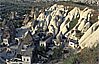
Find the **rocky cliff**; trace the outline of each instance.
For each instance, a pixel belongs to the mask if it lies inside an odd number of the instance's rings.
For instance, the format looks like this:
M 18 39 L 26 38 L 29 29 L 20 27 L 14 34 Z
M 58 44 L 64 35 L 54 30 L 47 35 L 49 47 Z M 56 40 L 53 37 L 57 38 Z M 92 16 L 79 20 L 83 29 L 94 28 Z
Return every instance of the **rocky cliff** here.
M 95 21 L 94 23 L 90 22 L 91 18 L 96 14 L 92 14 L 96 11 L 95 10 L 88 7 L 86 7 L 86 8 L 82 10 L 78 7 L 75 7 L 70 10 L 68 9 L 72 7 L 68 6 L 59 5 L 56 4 L 52 6 L 48 9 L 44 9 L 46 10 L 40 14 L 36 20 L 38 21 L 38 23 L 33 30 L 33 33 L 31 34 L 34 34 L 41 29 L 43 30 L 41 31 L 44 31 L 48 33 L 52 33 L 54 36 L 58 37 L 59 34 L 66 35 L 64 36 L 70 39 L 79 40 L 79 46 L 82 48 L 96 46 L 99 40 L 99 36 L 98 38 L 99 32 L 99 21 Z M 82 34 L 82 36 L 80 35 L 78 34 Z M 79 38 L 76 36 L 80 36 Z

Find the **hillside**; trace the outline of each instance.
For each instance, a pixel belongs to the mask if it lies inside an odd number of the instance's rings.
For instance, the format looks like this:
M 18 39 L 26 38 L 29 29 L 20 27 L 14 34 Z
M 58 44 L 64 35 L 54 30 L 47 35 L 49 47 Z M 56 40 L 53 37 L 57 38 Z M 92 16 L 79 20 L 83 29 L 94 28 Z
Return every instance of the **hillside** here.
M 61 63 L 58 64 L 98 64 L 99 62 L 99 52 L 98 54 L 99 50 L 98 52 L 99 48 L 99 43 L 97 47 L 89 48 L 85 48 L 79 53 L 71 55 L 71 56 Z
M 1 14 L 2 14 L 1 18 L 2 18 L 1 22 L 0 37 L 0 57 L 2 60 L 1 62 L 5 62 L 5 60 L 7 64 L 14 64 L 12 63 L 21 64 L 30 64 L 34 63 L 47 64 L 71 64 L 97 64 L 98 62 L 98 56 L 99 36 L 99 29 L 98 8 L 97 4 L 90 4 L 81 2 L 65 1 L 56 1 L 38 2 L 22 1 L 24 2 L 17 1 L 19 2 L 2 2 L 1 10 L 2 8 Z M 11 12 L 6 12 L 9 10 Z M 7 6 L 7 5 L 11 5 L 12 6 Z

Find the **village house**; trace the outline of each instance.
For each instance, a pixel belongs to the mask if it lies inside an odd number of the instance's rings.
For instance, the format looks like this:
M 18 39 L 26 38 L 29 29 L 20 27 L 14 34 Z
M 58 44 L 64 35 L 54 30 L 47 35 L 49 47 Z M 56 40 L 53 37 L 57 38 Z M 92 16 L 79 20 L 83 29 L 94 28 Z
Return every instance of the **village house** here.
M 51 43 L 52 36 L 49 35 L 44 38 L 43 37 L 41 41 L 40 42 L 40 46 L 44 46 L 46 50 L 46 48 L 48 43 Z
M 40 38 L 38 35 L 33 35 L 33 38 L 34 42 L 39 42 Z
M 74 49 L 78 47 L 78 45 L 77 40 L 70 39 L 70 40 L 68 45 Z
M 3 39 L 3 42 L 2 43 L 6 44 L 4 45 L 9 45 L 9 39 Z
M 63 44 L 65 45 L 66 41 L 67 43 L 67 38 L 63 35 L 61 33 L 57 35 L 56 38 L 57 39 L 52 39 L 52 43 L 53 42 L 55 46 L 59 46 Z
M 13 59 L 11 59 L 7 61 L 7 64 L 15 64 L 13 63 L 18 64 L 31 64 L 32 62 L 33 57 L 32 56 L 33 52 L 31 52 L 35 49 L 32 47 L 32 48 L 31 47 L 27 48 L 27 50 L 21 55 L 17 55 L 19 56 Z

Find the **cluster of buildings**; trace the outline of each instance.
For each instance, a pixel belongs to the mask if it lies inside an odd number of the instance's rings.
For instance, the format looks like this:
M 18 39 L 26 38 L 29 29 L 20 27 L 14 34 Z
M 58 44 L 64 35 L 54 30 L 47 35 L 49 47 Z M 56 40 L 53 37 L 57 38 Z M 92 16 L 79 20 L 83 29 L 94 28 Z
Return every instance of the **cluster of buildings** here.
M 8 18 L 12 19 L 10 20 L 3 19 L 5 20 L 3 20 L 2 25 L 0 31 L 0 59 L 2 59 L 1 63 L 14 64 L 27 64 L 38 63 L 42 63 L 46 60 L 52 55 L 54 54 L 53 49 L 57 47 L 57 46 L 61 46 L 66 47 L 63 45 L 67 45 L 68 39 L 62 35 L 62 33 L 59 34 L 59 37 L 58 35 L 56 39 L 56 35 L 53 34 L 56 33 L 52 31 L 48 31 L 48 29 L 46 25 L 45 28 L 47 28 L 47 30 L 43 28 L 42 30 L 42 26 L 40 27 L 38 28 L 40 29 L 35 30 L 35 27 L 39 25 L 37 24 L 40 24 L 40 21 L 36 19 L 41 18 L 36 16 L 40 16 L 39 14 L 43 15 L 42 14 L 42 13 L 47 14 L 51 12 L 46 12 L 44 8 L 41 10 L 39 11 L 36 7 L 34 11 L 34 8 L 32 8 L 31 13 L 30 15 L 26 14 L 23 22 L 21 28 L 15 28 L 15 27 L 12 21 L 10 21 L 13 20 L 14 19 L 18 18 L 18 15 L 15 15 L 18 13 L 12 12 L 11 13 L 11 17 Z M 44 47 L 45 50 L 48 50 L 44 56 L 43 56 L 37 51 L 38 49 L 38 47 Z M 73 43 L 72 47 L 74 45 Z M 30 20 L 33 19 L 32 21 Z M 38 15 L 37 13 L 38 11 Z M 43 20 L 43 17 L 42 18 Z
M 77 21 L 80 22 L 84 20 L 82 19 L 89 20 L 87 19 L 91 17 L 87 14 L 92 14 L 88 12 L 90 12 L 94 10 L 91 10 L 91 9 L 87 12 L 83 11 L 80 11 L 80 9 L 76 7 L 69 12 L 68 13 L 68 8 L 69 10 L 70 6 L 65 7 L 62 5 L 58 5 L 56 4 L 51 7 L 46 9 L 44 7 L 43 9 L 39 11 L 38 8 L 32 8 L 30 16 L 29 14 L 26 14 L 24 15 L 25 17 L 21 27 L 19 28 L 15 28 L 15 27 L 12 22 L 13 21 L 7 20 L 5 19 L 2 23 L 2 25 L 0 31 L 0 59 L 3 59 L 0 62 L 10 64 L 26 64 L 39 63 L 43 63 L 47 61 L 54 53 L 54 49 L 58 47 L 62 47 L 64 49 L 61 51 L 67 50 L 69 47 L 73 49 L 77 49 L 78 50 L 80 48 L 78 40 L 79 40 L 76 36 L 77 27 L 79 26 L 79 22 L 73 29 L 69 30 L 70 24 L 69 20 L 71 21 L 75 19 L 76 18 L 80 17 L 81 18 Z M 37 49 L 40 47 L 41 48 L 43 47 L 45 51 L 45 53 L 41 53 L 43 52 Z M 15 17 L 13 12 L 12 11 L 12 16 L 10 18 L 13 20 Z M 86 15 L 84 15 L 82 13 L 86 13 Z M 88 10 L 87 8 L 84 10 Z M 82 16 L 80 16 L 81 14 L 82 14 Z M 85 17 L 88 16 L 87 18 Z M 79 29 L 81 29 L 80 27 Z

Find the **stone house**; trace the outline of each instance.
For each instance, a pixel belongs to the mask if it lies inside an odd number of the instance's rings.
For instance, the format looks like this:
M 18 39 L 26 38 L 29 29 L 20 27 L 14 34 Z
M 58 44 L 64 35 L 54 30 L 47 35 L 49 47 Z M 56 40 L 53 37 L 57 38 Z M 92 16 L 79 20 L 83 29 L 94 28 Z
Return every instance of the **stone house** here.
M 3 43 L 6 45 L 9 45 L 9 39 L 3 39 Z
M 27 49 L 21 56 L 20 54 L 21 58 L 17 57 L 9 60 L 8 59 L 7 64 L 32 64 L 32 61 L 33 57 L 32 56 L 33 52 L 31 52 L 35 49 L 33 48 L 27 48 Z
M 52 36 L 49 35 L 44 38 L 43 37 L 41 41 L 40 42 L 40 46 L 44 46 L 46 50 L 46 48 L 47 44 L 51 42 Z
M 78 45 L 77 40 L 75 40 L 71 39 L 69 42 L 69 46 L 75 49 L 76 47 L 77 49 Z

